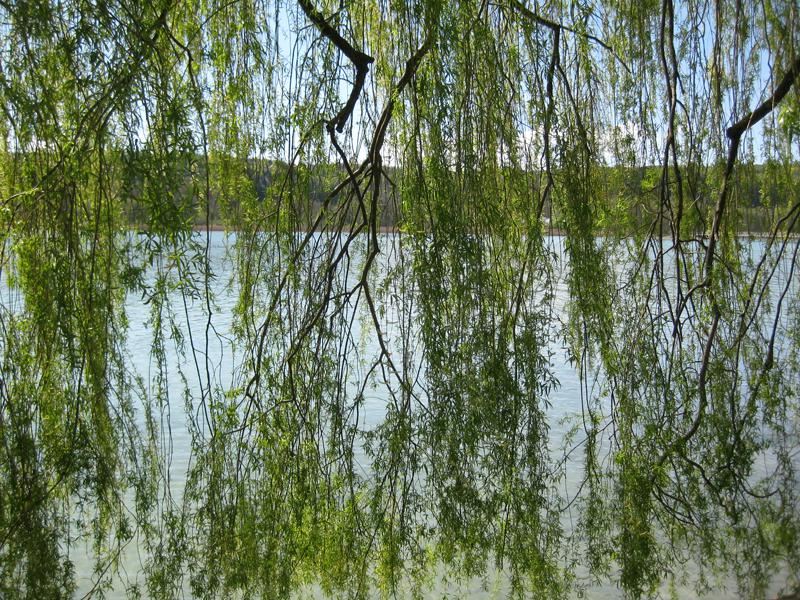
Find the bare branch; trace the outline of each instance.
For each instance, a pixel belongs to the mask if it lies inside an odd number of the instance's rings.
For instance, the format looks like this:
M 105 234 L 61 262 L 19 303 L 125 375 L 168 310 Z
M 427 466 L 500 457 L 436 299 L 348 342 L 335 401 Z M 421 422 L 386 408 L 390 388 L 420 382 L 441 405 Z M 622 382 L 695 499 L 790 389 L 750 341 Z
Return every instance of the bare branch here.
M 773 95 L 754 110 L 727 129 L 726 134 L 730 140 L 730 144 L 720 194 L 715 211 L 710 238 L 705 257 L 705 279 L 710 281 L 710 273 L 713 266 L 715 245 L 718 237 L 722 217 L 726 204 L 728 192 L 728 184 L 737 158 L 740 139 L 744 133 L 770 113 L 784 98 L 800 73 L 800 58 L 797 58 L 775 89 Z
M 313 6 L 308 0 L 298 0 L 298 3 L 306 15 L 320 31 L 329 40 L 352 62 L 356 69 L 356 75 L 350 95 L 346 103 L 336 116 L 329 123 L 329 128 L 335 128 L 340 134 L 344 129 L 345 125 L 352 113 L 363 88 L 370 64 L 374 62 L 374 58 L 356 49 L 346 40 L 328 22 Z

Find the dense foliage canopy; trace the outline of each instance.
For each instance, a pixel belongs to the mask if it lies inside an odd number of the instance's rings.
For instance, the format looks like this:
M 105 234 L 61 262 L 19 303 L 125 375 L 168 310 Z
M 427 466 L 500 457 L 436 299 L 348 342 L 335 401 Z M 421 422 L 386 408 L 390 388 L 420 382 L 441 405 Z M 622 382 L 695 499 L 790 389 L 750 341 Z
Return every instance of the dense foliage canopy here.
M 800 568 L 800 280 L 796 273 L 800 243 L 800 17 L 796 0 L 406 1 L 370 0 L 0 0 L 0 597 L 70 597 L 79 583 L 75 557 L 88 552 L 94 562 L 92 595 L 112 586 L 135 598 L 283 597 L 302 589 L 346 596 L 423 594 L 436 581 L 499 573 L 504 594 L 560 598 L 596 580 L 618 585 L 628 597 L 652 596 L 666 583 L 711 586 L 732 578 L 743 596 L 763 597 L 771 580 L 795 586 Z M 580 376 L 580 410 L 565 423 L 555 422 L 556 364 L 565 354 Z M 212 257 L 212 226 L 228 228 L 227 272 Z M 129 344 L 141 337 L 150 346 L 144 365 L 132 357 Z M 131 302 L 148 304 L 148 324 L 128 320 Z M 181 462 L 174 454 L 180 422 L 190 455 Z M 377 421 L 364 418 L 377 399 L 382 411 Z M 219 316 L 232 319 L 229 332 L 218 328 Z

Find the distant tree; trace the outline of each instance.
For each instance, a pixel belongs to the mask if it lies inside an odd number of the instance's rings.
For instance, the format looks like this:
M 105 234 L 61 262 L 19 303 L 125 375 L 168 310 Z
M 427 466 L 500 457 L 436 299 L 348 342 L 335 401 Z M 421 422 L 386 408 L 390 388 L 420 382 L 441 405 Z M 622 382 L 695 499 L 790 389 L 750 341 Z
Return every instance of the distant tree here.
M 632 598 L 651 597 L 663 583 L 693 582 L 699 590 L 732 576 L 745 597 L 763 597 L 771 577 L 796 587 L 800 564 L 799 446 L 800 360 L 799 226 L 800 18 L 795 0 L 651 2 L 280 0 L 0 0 L 0 597 L 67 598 L 77 589 L 74 556 L 91 546 L 96 597 L 121 577 L 130 597 L 285 597 L 309 584 L 346 597 L 421 593 L 440 574 L 457 579 L 502 570 L 514 597 L 565 597 L 592 581 L 611 581 Z M 551 443 L 561 347 L 581 377 L 581 407 L 561 448 Z M 216 327 L 225 281 L 212 255 L 210 226 L 221 223 L 232 232 L 233 339 Z M 125 342 L 144 334 L 126 312 L 126 299 L 149 304 L 150 368 L 137 370 Z M 176 415 L 185 410 L 191 456 L 184 472 L 175 472 Z M 761 177 L 763 238 L 746 237 L 755 177 Z M 211 356 L 222 343 L 236 348 L 233 378 Z M 386 399 L 378 425 L 364 420 L 367 396 Z M 121 567 L 129 554 L 141 558 L 140 573 Z M 186 326 L 200 316 L 206 321 L 202 335 Z M 396 230 L 382 235 L 382 214 Z

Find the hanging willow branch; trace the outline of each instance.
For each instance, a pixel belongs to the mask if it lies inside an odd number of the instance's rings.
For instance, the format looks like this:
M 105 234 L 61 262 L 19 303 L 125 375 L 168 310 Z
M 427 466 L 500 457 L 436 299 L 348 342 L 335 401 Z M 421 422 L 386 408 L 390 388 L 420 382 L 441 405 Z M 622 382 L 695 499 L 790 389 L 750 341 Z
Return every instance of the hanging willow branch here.
M 785 49 L 799 45 L 796 8 L 778 2 L 767 11 L 751 0 L 559 3 L 518 0 L 347 0 L 220 0 L 144 3 L 133 0 L 0 2 L 0 595 L 10 600 L 124 593 L 154 598 L 289 598 L 309 592 L 356 597 L 468 593 L 457 582 L 492 576 L 509 597 L 570 598 L 602 582 L 637 600 L 673 583 L 679 596 L 686 565 L 703 556 L 698 589 L 715 577 L 753 597 L 770 597 L 800 569 L 798 464 L 800 263 L 796 92 L 800 59 L 778 73 Z M 744 159 L 744 138 L 779 107 L 786 112 Z M 765 240 L 748 240 L 732 208 L 756 220 Z M 740 99 L 769 97 L 741 119 L 732 117 Z M 712 161 L 717 147 L 728 153 L 722 169 Z

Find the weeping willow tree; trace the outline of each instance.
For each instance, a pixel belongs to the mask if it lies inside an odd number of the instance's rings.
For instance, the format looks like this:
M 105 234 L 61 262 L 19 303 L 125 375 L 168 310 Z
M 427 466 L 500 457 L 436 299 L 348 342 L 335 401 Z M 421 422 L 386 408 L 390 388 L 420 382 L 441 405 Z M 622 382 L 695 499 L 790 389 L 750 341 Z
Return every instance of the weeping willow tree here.
M 773 581 L 790 590 L 800 572 L 800 293 L 796 271 L 800 244 L 800 17 L 795 0 L 644 2 L 284 0 L 0 0 L 0 595 L 4 598 L 53 598 L 113 593 L 152 598 L 285 597 L 294 594 L 424 596 L 432 584 L 498 573 L 503 595 L 568 597 L 593 582 L 608 582 L 630 598 L 653 597 L 671 583 L 710 589 L 731 580 L 742 597 L 763 597 Z M 579 374 L 574 414 L 562 423 L 559 360 Z

